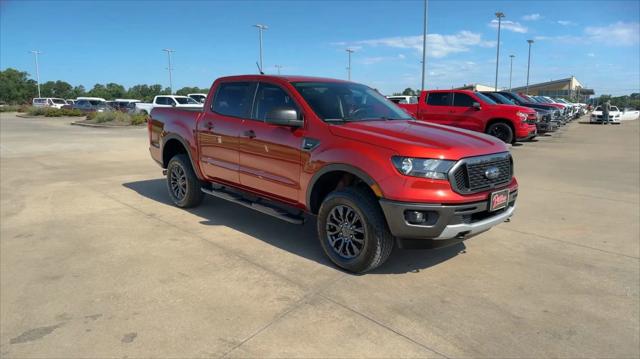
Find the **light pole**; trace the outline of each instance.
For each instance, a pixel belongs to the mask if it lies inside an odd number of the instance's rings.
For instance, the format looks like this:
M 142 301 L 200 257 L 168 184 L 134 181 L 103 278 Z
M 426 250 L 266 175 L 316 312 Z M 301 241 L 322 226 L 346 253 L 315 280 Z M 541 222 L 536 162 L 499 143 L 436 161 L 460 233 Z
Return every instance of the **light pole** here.
M 268 29 L 269 28 L 265 25 L 261 24 L 252 25 L 257 28 L 258 28 L 259 32 L 259 56 L 260 72 L 263 72 L 263 31 Z
M 172 79 L 172 72 L 173 68 L 172 67 L 171 54 L 176 51 L 171 49 L 166 48 L 166 49 L 161 50 L 167 52 L 168 58 L 168 69 L 167 67 L 169 74 L 169 86 L 171 94 L 173 94 Z
M 496 64 L 495 85 L 495 91 L 498 91 L 498 75 L 499 63 L 500 43 L 501 22 L 501 18 L 505 17 L 504 13 L 500 12 L 496 12 L 495 15 L 498 19 L 498 32 L 497 47 Z
M 31 50 L 30 53 L 33 53 L 35 58 L 36 72 L 37 84 L 38 98 L 40 98 L 41 97 L 40 84 L 39 72 L 38 55 L 42 53 L 41 51 L 35 50 Z
M 346 51 L 348 54 L 348 68 L 347 66 L 348 74 L 348 79 L 350 82 L 351 78 L 351 54 L 356 51 L 350 48 L 347 48 Z
M 428 4 L 428 0 L 424 0 L 424 5 L 423 28 L 423 40 L 422 63 L 422 73 L 421 90 L 424 91 L 425 89 L 425 83 L 426 61 L 426 50 L 427 28 L 427 22 Z
M 526 88 L 526 92 L 527 96 L 529 94 L 528 89 L 529 91 L 529 77 L 530 71 L 531 53 L 531 46 L 534 41 L 534 40 L 529 39 L 531 40 L 527 40 L 528 44 L 529 44 L 528 57 L 527 73 Z
M 510 60 L 510 67 L 509 84 L 509 91 L 511 91 L 512 87 L 512 76 L 513 62 L 513 58 L 516 56 L 512 54 L 510 56 L 509 54 Z
M 283 66 L 281 65 L 277 65 L 277 64 L 273 66 L 277 68 L 277 74 L 280 75 L 281 73 L 281 69 Z

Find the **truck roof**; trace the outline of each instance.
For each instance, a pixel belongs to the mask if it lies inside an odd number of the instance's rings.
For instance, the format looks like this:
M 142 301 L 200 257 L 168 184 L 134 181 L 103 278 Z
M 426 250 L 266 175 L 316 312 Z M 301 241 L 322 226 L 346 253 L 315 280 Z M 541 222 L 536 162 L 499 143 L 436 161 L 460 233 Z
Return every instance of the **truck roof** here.
M 329 78 L 317 77 L 309 76 L 287 75 L 266 75 L 257 74 L 253 75 L 237 75 L 222 77 L 218 80 L 230 80 L 235 81 L 248 80 L 271 79 L 276 79 L 283 80 L 289 82 L 349 82 L 349 81 L 337 79 Z

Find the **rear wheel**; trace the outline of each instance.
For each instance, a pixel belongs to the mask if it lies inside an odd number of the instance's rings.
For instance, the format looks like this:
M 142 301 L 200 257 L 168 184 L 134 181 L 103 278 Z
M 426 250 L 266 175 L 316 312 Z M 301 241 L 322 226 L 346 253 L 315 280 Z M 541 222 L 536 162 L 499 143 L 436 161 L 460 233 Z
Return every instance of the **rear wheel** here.
M 330 193 L 321 205 L 318 216 L 317 228 L 319 240 L 326 255 L 338 266 L 352 272 L 361 273 L 374 269 L 386 261 L 392 250 L 394 242 L 388 228 L 383 214 L 374 196 L 362 188 L 350 187 Z
M 514 139 L 513 131 L 509 125 L 503 122 L 498 122 L 490 125 L 487 129 L 486 133 L 501 140 L 506 143 L 512 143 Z
M 194 172 L 188 157 L 184 154 L 178 154 L 171 159 L 167 167 L 167 185 L 170 197 L 175 205 L 182 208 L 187 208 L 196 206 L 200 204 L 204 195 L 201 189 L 201 184 Z

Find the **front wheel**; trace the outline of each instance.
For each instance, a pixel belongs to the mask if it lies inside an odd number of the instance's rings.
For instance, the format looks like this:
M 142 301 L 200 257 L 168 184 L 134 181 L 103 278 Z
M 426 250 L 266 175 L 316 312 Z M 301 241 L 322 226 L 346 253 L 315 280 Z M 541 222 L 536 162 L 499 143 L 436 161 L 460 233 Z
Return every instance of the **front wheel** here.
M 350 187 L 330 193 L 321 205 L 318 216 L 317 227 L 318 236 L 322 247 L 326 255 L 338 266 L 352 272 L 361 273 L 374 269 L 386 261 L 392 250 L 394 242 L 385 220 L 384 216 L 374 196 L 361 188 Z
M 499 123 L 494 123 L 490 125 L 487 129 L 486 133 L 501 140 L 506 143 L 512 143 L 514 138 L 513 131 L 509 125 L 503 122 L 497 122 Z
M 201 184 L 194 172 L 188 157 L 184 154 L 178 154 L 171 159 L 167 167 L 167 185 L 169 194 L 174 204 L 179 207 L 184 208 L 194 207 L 200 204 L 204 195 L 201 189 Z

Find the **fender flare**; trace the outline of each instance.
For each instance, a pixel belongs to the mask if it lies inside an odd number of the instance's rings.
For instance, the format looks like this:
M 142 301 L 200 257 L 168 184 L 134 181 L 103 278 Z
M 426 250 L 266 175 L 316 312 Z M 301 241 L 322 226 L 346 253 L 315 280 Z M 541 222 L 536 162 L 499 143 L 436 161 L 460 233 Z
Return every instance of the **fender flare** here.
M 341 171 L 349 173 L 363 180 L 367 185 L 371 187 L 375 185 L 377 186 L 376 182 L 374 181 L 372 177 L 362 170 L 352 165 L 339 163 L 326 165 L 317 171 L 315 173 L 310 180 L 306 192 L 306 205 L 308 210 L 311 211 L 311 196 L 314 188 L 317 182 L 324 174 L 335 171 Z
M 163 159 L 163 167 L 166 168 L 164 162 L 164 154 L 165 144 L 172 140 L 176 140 L 181 143 L 181 145 L 185 148 L 193 169 L 197 176 L 201 177 L 200 169 L 195 164 L 192 157 L 191 152 L 191 148 L 188 144 L 180 135 L 173 133 L 167 135 L 162 138 L 161 150 L 161 154 Z

